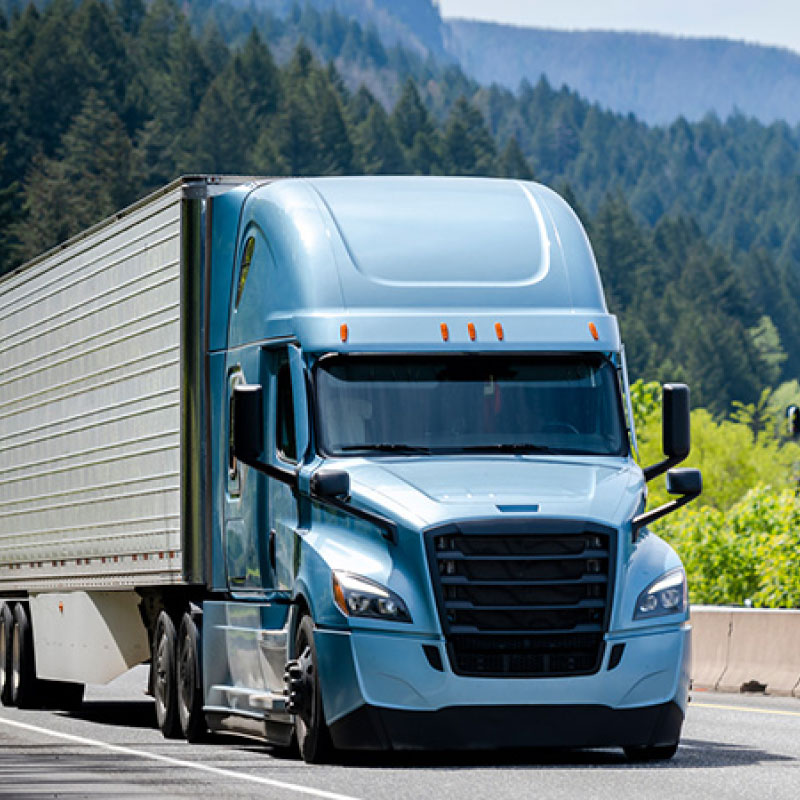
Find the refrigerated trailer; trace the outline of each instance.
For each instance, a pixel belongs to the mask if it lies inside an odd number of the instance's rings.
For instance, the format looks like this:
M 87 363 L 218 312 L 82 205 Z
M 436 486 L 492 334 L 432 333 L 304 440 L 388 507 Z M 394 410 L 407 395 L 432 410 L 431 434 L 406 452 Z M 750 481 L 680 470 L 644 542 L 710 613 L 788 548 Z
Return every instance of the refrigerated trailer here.
M 159 727 L 166 736 L 200 740 L 209 729 L 248 731 L 318 762 L 339 749 L 621 746 L 633 758 L 669 758 L 677 747 L 687 699 L 690 638 L 685 576 L 677 554 L 646 525 L 700 494 L 699 472 L 672 468 L 689 453 L 689 398 L 685 385 L 664 386 L 664 460 L 643 470 L 638 466 L 624 354 L 615 317 L 608 313 L 590 244 L 576 216 L 557 195 L 537 183 L 471 178 L 375 178 L 259 179 L 199 176 L 183 178 L 0 279 L 0 687 L 5 704 L 74 706 L 88 683 L 104 683 L 147 661 Z M 646 482 L 666 472 L 673 502 L 646 512 Z

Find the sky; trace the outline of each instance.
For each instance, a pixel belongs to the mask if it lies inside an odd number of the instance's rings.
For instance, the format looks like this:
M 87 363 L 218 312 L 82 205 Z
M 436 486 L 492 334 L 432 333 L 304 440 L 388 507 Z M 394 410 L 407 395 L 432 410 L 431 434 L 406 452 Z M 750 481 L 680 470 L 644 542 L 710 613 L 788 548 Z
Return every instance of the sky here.
M 800 2 L 796 0 L 438 0 L 442 15 L 558 29 L 593 29 L 642 31 L 689 36 L 722 37 L 785 47 L 800 53 Z

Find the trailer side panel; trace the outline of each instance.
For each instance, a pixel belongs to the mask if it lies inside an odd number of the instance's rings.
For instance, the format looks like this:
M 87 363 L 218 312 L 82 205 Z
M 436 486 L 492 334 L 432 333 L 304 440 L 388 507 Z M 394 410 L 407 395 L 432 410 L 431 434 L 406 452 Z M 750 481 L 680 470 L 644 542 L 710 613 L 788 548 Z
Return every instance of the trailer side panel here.
M 35 590 L 171 584 L 182 582 L 181 508 L 181 190 L 178 186 L 0 282 L 0 590 Z

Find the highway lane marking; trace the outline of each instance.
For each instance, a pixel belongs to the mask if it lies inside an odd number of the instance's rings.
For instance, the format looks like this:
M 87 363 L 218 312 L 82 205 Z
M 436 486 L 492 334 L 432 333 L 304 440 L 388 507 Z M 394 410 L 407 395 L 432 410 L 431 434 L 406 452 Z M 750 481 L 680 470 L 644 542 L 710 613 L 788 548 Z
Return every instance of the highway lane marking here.
M 96 747 L 119 754 L 135 756 L 176 766 L 267 786 L 279 788 L 328 800 L 358 800 L 358 798 L 274 779 L 244 774 L 235 771 L 148 752 L 65 733 L 55 731 L 45 728 L 0 717 L 1 724 L 65 740 L 77 744 Z
M 692 701 L 689 707 L 716 708 L 727 710 L 742 711 L 759 714 L 790 716 L 800 717 L 800 712 L 796 712 L 771 709 L 761 709 L 748 707 L 711 703 L 700 703 Z

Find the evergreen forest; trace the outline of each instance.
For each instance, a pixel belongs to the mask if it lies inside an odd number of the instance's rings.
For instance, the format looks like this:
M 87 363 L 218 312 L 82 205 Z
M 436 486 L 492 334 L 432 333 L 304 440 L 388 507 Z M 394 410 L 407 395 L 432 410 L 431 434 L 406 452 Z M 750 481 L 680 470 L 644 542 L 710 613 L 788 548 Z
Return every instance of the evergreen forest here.
M 0 33 L 0 270 L 9 270 L 181 174 L 204 172 L 273 175 L 389 174 L 394 173 L 488 175 L 541 180 L 564 194 L 586 223 L 602 271 L 610 309 L 619 316 L 632 376 L 649 380 L 685 380 L 692 386 L 693 402 L 723 416 L 800 375 L 800 133 L 782 122 L 766 126 L 740 115 L 653 127 L 588 103 L 570 89 L 523 82 L 517 91 L 478 85 L 454 65 L 400 44 L 385 44 L 373 25 L 363 25 L 335 9 L 287 3 L 285 17 L 251 6 L 205 1 L 178 4 L 173 0 L 61 0 L 26 6 L 4 0 Z
M 693 601 L 800 607 L 800 499 L 797 492 L 800 445 L 787 439 L 782 410 L 800 398 L 800 130 L 785 123 L 766 125 L 740 114 L 653 126 L 592 104 L 568 88 L 523 81 L 516 91 L 478 84 L 452 63 L 407 39 L 391 39 L 371 23 L 344 14 L 334 1 L 315 6 L 280 1 L 270 7 L 210 0 L 55 0 L 22 6 L 18 0 L 0 0 L 0 273 L 13 269 L 182 174 L 219 173 L 250 175 L 429 174 L 489 175 L 542 181 L 563 194 L 586 224 L 602 273 L 609 307 L 619 318 L 632 378 L 642 463 L 658 461 L 660 450 L 660 381 L 689 382 L 693 403 L 693 450 L 688 464 L 702 468 L 706 486 L 702 501 L 658 523 L 656 528 L 675 544 L 687 564 Z M 655 504 L 667 498 L 656 480 L 650 498 Z

